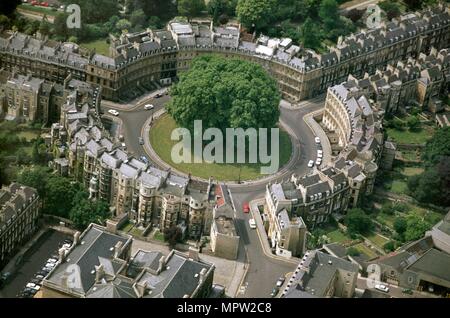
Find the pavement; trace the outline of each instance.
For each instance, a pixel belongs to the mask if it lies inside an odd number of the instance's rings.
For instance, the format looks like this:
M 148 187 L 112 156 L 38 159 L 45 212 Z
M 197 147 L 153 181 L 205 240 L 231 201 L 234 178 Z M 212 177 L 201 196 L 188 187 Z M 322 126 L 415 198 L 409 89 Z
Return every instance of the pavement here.
M 46 260 L 53 254 L 56 254 L 60 244 L 64 239 L 72 237 L 71 236 L 45 227 L 38 232 L 16 255 L 5 267 L 1 272 L 9 272 L 13 273 L 9 281 L 9 283 L 0 290 L 0 298 L 11 298 L 15 297 L 45 264 Z M 23 259 L 17 267 L 16 262 L 20 256 Z
M 356 288 L 362 290 L 367 289 L 385 294 L 392 298 L 439 298 L 439 296 L 424 292 L 414 290 L 412 295 L 406 294 L 402 292 L 404 288 L 394 285 L 383 282 L 375 282 L 369 279 L 364 277 L 358 276 Z M 378 283 L 380 283 L 384 285 L 389 287 L 389 292 L 386 293 L 379 291 L 372 287 Z

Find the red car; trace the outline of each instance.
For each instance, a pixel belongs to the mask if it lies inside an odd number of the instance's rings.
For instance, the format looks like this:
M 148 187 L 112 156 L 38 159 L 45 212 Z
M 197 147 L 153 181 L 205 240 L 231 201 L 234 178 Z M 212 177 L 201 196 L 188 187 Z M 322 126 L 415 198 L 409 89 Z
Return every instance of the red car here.
M 248 203 L 246 201 L 243 205 L 243 211 L 244 213 L 248 213 L 250 212 L 250 208 Z

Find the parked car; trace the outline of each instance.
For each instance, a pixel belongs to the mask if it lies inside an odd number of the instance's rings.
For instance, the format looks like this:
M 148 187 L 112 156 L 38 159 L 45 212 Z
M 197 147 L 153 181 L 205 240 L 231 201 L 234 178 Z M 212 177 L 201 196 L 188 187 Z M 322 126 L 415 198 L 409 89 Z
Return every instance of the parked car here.
M 413 291 L 410 289 L 403 289 L 402 292 L 403 293 L 411 295 L 413 295 Z
M 314 166 L 314 160 L 310 160 L 308 163 L 308 167 L 311 168 Z
M 285 277 L 279 277 L 279 278 L 276 283 L 276 287 L 280 288 L 284 283 L 285 281 Z
M 139 137 L 139 143 L 140 145 L 144 145 L 144 139 L 141 137 Z
M 245 213 L 249 213 L 250 211 L 249 203 L 248 202 L 244 202 L 243 205 L 243 212 Z
M 41 270 L 37 272 L 37 276 L 42 276 L 44 279 L 45 277 L 48 273 L 47 271 Z
M 254 219 L 252 218 L 253 219 L 249 219 L 249 225 L 251 229 L 256 229 L 256 223 Z
M 57 259 L 53 258 L 49 258 L 47 261 L 47 263 L 56 263 L 57 261 Z
M 383 292 L 388 293 L 389 291 L 389 287 L 385 286 L 387 285 L 381 284 L 376 284 L 375 287 L 375 289 L 379 290 Z
M 322 162 L 322 159 L 321 158 L 317 158 L 316 162 L 314 163 L 318 166 L 320 166 Z
M 114 116 L 118 116 L 119 114 L 119 112 L 113 109 L 109 109 L 111 110 L 108 110 L 108 114 L 109 113 Z
M 146 156 L 142 156 L 141 155 L 140 160 L 147 164 L 149 163 L 149 161 L 147 157 Z
M 159 98 L 163 96 L 161 93 L 158 93 L 154 95 L 154 98 Z
M 144 106 L 145 110 L 149 110 L 154 109 L 154 105 L 150 104 L 147 104 Z
M 33 283 L 37 285 L 40 285 L 41 284 L 41 280 L 40 280 L 36 278 L 35 278 L 31 280 L 31 283 Z
M 41 270 L 41 272 L 45 273 L 44 276 L 48 275 L 48 274 L 51 270 L 51 269 L 47 267 L 43 267 Z
M 27 283 L 26 286 L 26 288 L 33 288 L 37 285 L 34 283 Z
M 320 138 L 319 137 L 315 137 L 315 142 L 316 144 L 320 144 Z
M 318 151 L 317 156 L 318 158 L 322 159 L 323 157 L 323 153 L 319 153 Z
M 42 281 L 43 280 L 45 276 L 43 275 L 37 274 L 35 277 L 36 280 Z
M 276 297 L 279 291 L 279 287 L 275 287 L 275 289 L 274 287 L 270 295 L 272 298 Z

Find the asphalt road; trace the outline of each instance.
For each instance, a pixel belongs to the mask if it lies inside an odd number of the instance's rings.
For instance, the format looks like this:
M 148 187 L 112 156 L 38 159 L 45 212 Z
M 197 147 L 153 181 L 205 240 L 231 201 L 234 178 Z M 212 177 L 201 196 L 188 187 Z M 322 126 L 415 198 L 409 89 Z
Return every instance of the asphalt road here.
M 62 233 L 50 229 L 50 230 L 43 234 L 30 249 L 26 254 L 20 267 L 14 275 L 9 279 L 9 283 L 0 290 L 0 298 L 14 298 L 25 286 L 29 282 L 33 279 L 35 275 L 45 264 L 47 260 L 51 255 L 56 254 L 60 243 L 70 237 Z
M 265 184 L 254 185 L 250 183 L 239 188 L 231 190 L 233 199 L 236 209 L 236 221 L 237 231 L 241 238 L 246 250 L 249 269 L 242 285 L 243 292 L 236 296 L 249 298 L 262 297 L 268 297 L 273 289 L 278 278 L 295 270 L 296 265 L 291 263 L 269 257 L 264 254 L 257 232 L 248 226 L 249 215 L 242 212 L 242 203 L 263 197 L 265 192 Z M 308 160 L 316 160 L 317 147 L 314 141 L 314 135 L 310 128 L 303 120 L 304 115 L 323 107 L 323 99 L 316 99 L 311 101 L 303 102 L 300 108 L 296 109 L 281 108 L 281 120 L 294 132 L 296 145 L 300 147 L 300 157 L 286 174 L 276 180 L 289 178 L 292 173 L 303 175 L 311 169 L 307 167 Z M 113 108 L 119 111 L 117 118 L 121 123 L 120 131 L 124 138 L 128 151 L 138 157 L 146 155 L 144 149 L 139 143 L 142 127 L 152 112 L 143 108 L 145 104 L 150 103 L 155 106 L 153 112 L 161 109 L 168 100 L 168 95 L 157 99 L 153 98 L 147 98 L 135 105 L 127 105 L 123 108 L 114 106 L 106 102 L 102 102 L 102 109 L 106 115 L 109 109 Z

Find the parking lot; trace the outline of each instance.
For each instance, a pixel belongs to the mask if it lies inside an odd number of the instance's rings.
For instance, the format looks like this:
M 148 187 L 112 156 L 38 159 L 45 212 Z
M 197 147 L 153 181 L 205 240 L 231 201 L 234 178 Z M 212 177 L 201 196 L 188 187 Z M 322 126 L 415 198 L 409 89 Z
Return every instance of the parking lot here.
M 25 254 L 15 273 L 9 278 L 7 283 L 0 291 L 0 297 L 14 298 L 24 289 L 26 285 L 32 281 L 35 277 L 36 273 L 40 271 L 46 264 L 48 259 L 53 255 L 58 255 L 58 249 L 65 239 L 70 239 L 71 237 L 65 234 L 50 229 L 42 235 L 36 242 Z

